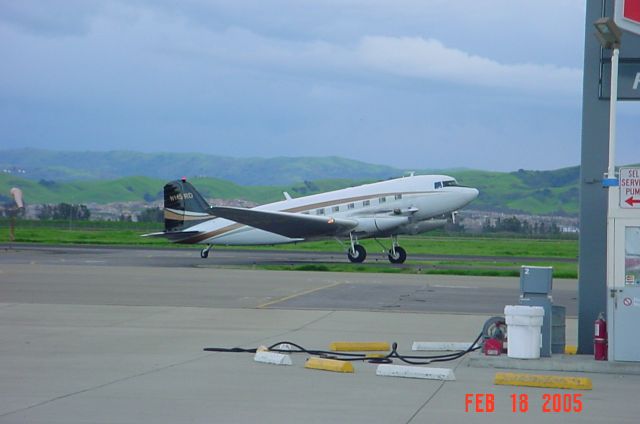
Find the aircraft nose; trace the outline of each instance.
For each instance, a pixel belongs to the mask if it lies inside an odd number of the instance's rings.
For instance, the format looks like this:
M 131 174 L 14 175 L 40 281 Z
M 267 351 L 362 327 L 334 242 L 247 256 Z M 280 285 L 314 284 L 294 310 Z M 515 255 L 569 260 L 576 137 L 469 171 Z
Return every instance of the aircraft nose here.
M 468 203 L 474 200 L 478 197 L 479 193 L 479 192 L 476 188 L 472 188 L 468 187 L 470 188 L 466 188 L 465 192 L 466 202 Z

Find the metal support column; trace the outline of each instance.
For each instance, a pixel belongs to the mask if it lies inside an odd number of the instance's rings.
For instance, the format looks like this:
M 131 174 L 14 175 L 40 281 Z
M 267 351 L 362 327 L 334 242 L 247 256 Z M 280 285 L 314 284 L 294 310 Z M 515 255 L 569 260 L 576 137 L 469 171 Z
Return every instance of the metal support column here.
M 578 352 L 584 354 L 593 353 L 594 323 L 599 313 L 606 311 L 606 260 L 607 192 L 602 186 L 602 180 L 608 166 L 609 102 L 599 99 L 601 45 L 593 34 L 594 30 L 593 23 L 599 18 L 605 15 L 612 16 L 613 12 L 612 2 L 600 0 L 588 0 L 586 7 L 582 131 L 580 189 L 580 213 L 579 276 L 578 297 L 579 301 L 578 344 Z

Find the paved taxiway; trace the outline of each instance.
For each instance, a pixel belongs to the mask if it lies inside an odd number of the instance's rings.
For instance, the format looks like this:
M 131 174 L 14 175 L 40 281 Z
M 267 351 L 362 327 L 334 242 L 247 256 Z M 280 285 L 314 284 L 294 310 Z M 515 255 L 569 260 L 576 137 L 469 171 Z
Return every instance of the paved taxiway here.
M 518 279 L 511 278 L 436 276 L 312 272 L 304 273 L 227 269 L 218 265 L 229 265 L 232 258 L 236 257 L 236 264 L 311 261 L 317 260 L 318 254 L 311 252 L 218 251 L 205 261 L 192 250 L 180 250 L 20 246 L 3 252 L 0 263 L 12 267 L 27 266 L 29 273 L 14 272 L 14 284 L 0 286 L 5 301 L 24 303 L 63 303 L 72 304 L 219 307 L 272 307 L 292 309 L 339 309 L 502 314 L 504 305 L 517 302 L 519 291 Z M 577 309 L 576 281 L 555 279 L 554 284 L 554 302 L 567 307 L 567 314 L 575 317 Z
M 465 360 L 436 365 L 454 367 L 457 380 L 453 382 L 376 377 L 374 364 L 356 363 L 356 374 L 339 374 L 303 369 L 305 355 L 294 355 L 292 368 L 254 363 L 250 354 L 226 354 L 202 352 L 204 346 L 249 347 L 288 339 L 311 348 L 326 348 L 332 340 L 378 340 L 399 342 L 400 350 L 407 353 L 413 341 L 472 341 L 485 319 L 501 310 L 502 291 L 509 291 L 510 304 L 517 299 L 517 279 L 304 272 L 275 272 L 213 268 L 197 259 L 178 258 L 191 264 L 170 267 L 174 251 L 47 248 L 1 250 L 0 261 L 0 423 L 152 422 L 157 423 L 331 422 L 368 423 L 491 422 L 636 422 L 640 411 L 635 395 L 640 376 L 593 374 L 594 391 L 583 392 L 584 411 L 577 413 L 543 413 L 543 394 L 558 391 L 495 386 L 491 383 L 496 370 L 467 367 Z M 496 399 L 496 413 L 465 412 L 465 393 L 493 393 Z M 516 392 L 530 395 L 530 410 L 525 413 L 511 413 L 510 394 Z M 567 301 L 575 296 L 575 281 L 556 280 L 553 293 L 566 291 Z M 575 340 L 575 319 L 567 322 L 568 340 Z M 485 302 L 490 305 L 486 312 L 480 310 Z M 492 296 L 481 297 L 482 291 L 489 291 Z
M 207 260 L 199 259 L 199 251 L 202 245 L 183 248 L 150 248 L 89 246 L 52 246 L 15 243 L 17 244 L 0 244 L 0 249 L 17 250 L 28 250 L 32 252 L 41 252 L 57 259 L 66 258 L 70 261 L 77 260 L 80 264 L 84 260 L 93 260 L 99 263 L 139 266 L 164 266 L 168 267 L 210 265 L 277 265 L 321 263 L 348 263 L 345 252 L 324 252 L 297 250 L 225 249 L 213 248 Z M 364 265 L 371 267 L 379 266 L 400 268 L 407 267 L 433 267 L 433 265 L 421 265 L 419 261 L 440 261 L 445 260 L 505 263 L 514 263 L 514 256 L 490 256 L 416 254 L 410 253 L 408 261 L 404 264 L 389 265 L 386 253 L 371 250 Z M 548 262 L 547 258 L 534 257 L 520 258 L 523 263 L 534 265 L 539 262 Z M 554 262 L 578 262 L 571 258 L 554 258 Z M 496 269 L 505 269 L 504 265 Z

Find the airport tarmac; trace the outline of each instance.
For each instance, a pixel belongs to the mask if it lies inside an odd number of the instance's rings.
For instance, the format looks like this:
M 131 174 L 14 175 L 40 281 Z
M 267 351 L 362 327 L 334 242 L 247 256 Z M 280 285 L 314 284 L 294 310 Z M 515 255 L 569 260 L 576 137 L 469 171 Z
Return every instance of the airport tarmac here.
M 398 342 L 400 352 L 409 354 L 412 341 L 473 341 L 486 319 L 500 312 L 505 303 L 517 303 L 517 278 L 495 278 L 243 270 L 212 267 L 208 265 L 169 266 L 172 252 L 131 249 L 76 249 L 45 250 L 23 248 L 0 250 L 0 423 L 179 423 L 330 422 L 359 423 L 503 422 L 637 422 L 640 408 L 636 401 L 640 375 L 580 373 L 593 379 L 593 391 L 570 391 L 493 385 L 494 369 L 469 367 L 467 358 L 433 366 L 454 368 L 456 380 L 448 382 L 375 376 L 375 364 L 356 363 L 354 375 L 304 369 L 305 354 L 293 354 L 293 367 L 255 363 L 251 354 L 202 352 L 202 347 L 254 347 L 286 340 L 314 349 L 326 349 L 333 340 Z M 544 398 L 559 393 L 580 394 L 581 411 L 544 412 Z M 495 412 L 476 412 L 475 403 L 467 409 L 465 394 L 492 394 L 495 398 Z M 576 281 L 556 280 L 553 289 L 569 300 L 575 297 Z M 512 412 L 512 394 L 528 395 L 527 412 Z M 567 342 L 575 341 L 576 321 L 567 319 Z M 151 255 L 148 263 L 137 260 Z
M 450 276 L 368 273 L 350 273 L 269 271 L 250 270 L 247 265 L 252 263 L 265 264 L 294 262 L 309 263 L 328 255 L 315 252 L 258 251 L 217 251 L 204 261 L 191 249 L 143 249 L 94 247 L 84 248 L 61 246 L 26 246 L 4 249 L 0 262 L 9 266 L 28 265 L 36 276 L 15 274 L 18 284 L 2 287 L 4 301 L 24 303 L 111 304 L 141 306 L 244 307 L 265 307 L 295 309 L 381 310 L 386 311 L 502 314 L 505 304 L 517 303 L 519 292 L 519 279 L 488 277 L 465 278 Z M 575 280 L 555 279 L 553 295 L 555 304 L 566 306 L 568 316 L 577 316 L 577 284 Z M 232 265 L 234 256 L 236 265 L 244 265 L 243 271 L 220 267 Z M 59 266 L 67 267 L 69 271 L 60 271 Z M 367 263 L 358 266 L 377 266 Z M 110 272 L 103 272 L 106 266 Z
M 208 258 L 204 260 L 200 258 L 199 252 L 203 245 L 188 245 L 182 248 L 150 247 L 146 248 L 122 246 L 118 247 L 106 246 L 39 245 L 23 243 L 0 243 L 0 248 L 8 252 L 29 250 L 34 253 L 39 252 L 45 255 L 49 255 L 52 262 L 58 262 L 63 260 L 76 261 L 81 263 L 85 260 L 93 260 L 97 263 L 138 266 L 193 267 L 208 266 L 289 265 L 321 263 L 349 263 L 345 252 L 328 251 L 263 249 L 213 248 Z M 505 269 L 504 263 L 513 263 L 514 256 L 483 256 L 461 255 L 415 254 L 409 252 L 406 264 L 390 264 L 386 253 L 380 251 L 370 250 L 363 265 L 371 267 L 378 266 L 400 268 L 409 268 L 426 267 L 419 261 L 441 261 L 445 260 L 460 261 L 493 262 L 500 265 L 497 269 Z M 540 262 L 548 262 L 549 258 L 533 257 L 521 257 L 518 259 L 527 264 L 534 265 Z M 576 258 L 553 258 L 554 262 L 577 263 Z

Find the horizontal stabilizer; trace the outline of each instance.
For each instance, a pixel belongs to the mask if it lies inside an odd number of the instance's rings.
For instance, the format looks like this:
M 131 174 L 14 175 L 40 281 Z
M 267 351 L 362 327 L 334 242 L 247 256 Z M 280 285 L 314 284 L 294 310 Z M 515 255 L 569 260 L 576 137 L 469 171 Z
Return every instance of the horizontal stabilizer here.
M 218 217 L 224 218 L 256 228 L 282 235 L 286 237 L 295 238 L 305 238 L 323 236 L 332 236 L 345 233 L 354 228 L 358 225 L 358 221 L 345 219 L 336 219 L 326 216 L 314 216 L 297 213 L 280 212 L 230 207 L 211 207 L 211 213 Z
M 162 237 L 166 238 L 171 241 L 176 242 L 183 240 L 201 233 L 200 231 L 174 231 L 172 232 L 158 232 L 143 234 L 142 237 Z

